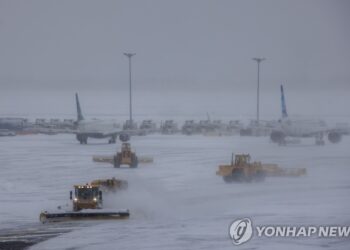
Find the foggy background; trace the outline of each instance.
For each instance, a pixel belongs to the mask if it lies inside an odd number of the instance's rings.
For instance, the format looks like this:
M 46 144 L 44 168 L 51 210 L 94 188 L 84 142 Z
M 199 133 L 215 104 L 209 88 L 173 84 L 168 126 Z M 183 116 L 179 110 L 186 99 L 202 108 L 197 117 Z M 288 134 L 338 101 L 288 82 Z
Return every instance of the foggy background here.
M 261 119 L 280 118 L 279 85 L 284 83 L 289 113 L 308 116 L 350 116 L 349 105 L 350 77 L 350 1 L 270 1 L 209 1 L 201 0 L 183 1 L 88 1 L 84 0 L 62 1 L 18 1 L 0 0 L 0 115 L 12 116 L 75 117 L 74 92 L 79 91 L 84 113 L 88 116 L 107 115 L 121 117 L 128 114 L 128 61 L 122 52 L 135 52 L 132 62 L 133 68 L 134 111 L 135 117 L 189 115 L 205 119 L 207 111 L 215 118 L 236 118 L 255 115 L 257 66 L 251 57 L 267 57 L 261 64 Z

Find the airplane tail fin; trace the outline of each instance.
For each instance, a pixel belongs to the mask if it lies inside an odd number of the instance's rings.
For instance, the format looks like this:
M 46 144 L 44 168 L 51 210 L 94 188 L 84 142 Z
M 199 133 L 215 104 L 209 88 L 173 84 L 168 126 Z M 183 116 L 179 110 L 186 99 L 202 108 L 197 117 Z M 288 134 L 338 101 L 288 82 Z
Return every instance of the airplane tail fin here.
M 209 113 L 207 111 L 206 115 L 207 113 L 207 120 L 210 121 L 211 120 L 210 117 Z
M 85 119 L 83 118 L 85 117 L 83 117 L 80 105 L 78 94 L 76 92 L 75 97 L 76 101 L 77 113 L 77 120 L 78 122 Z
M 286 105 L 284 93 L 283 85 L 280 86 L 281 94 L 281 102 L 282 114 L 282 118 L 284 118 L 288 117 Z

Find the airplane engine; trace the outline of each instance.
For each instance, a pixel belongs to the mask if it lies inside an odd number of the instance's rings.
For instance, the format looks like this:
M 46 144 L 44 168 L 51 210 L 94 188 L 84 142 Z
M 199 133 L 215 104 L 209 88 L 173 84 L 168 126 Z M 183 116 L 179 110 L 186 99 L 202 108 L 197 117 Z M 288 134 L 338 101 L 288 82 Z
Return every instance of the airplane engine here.
M 125 142 L 129 141 L 130 139 L 130 135 L 126 133 L 121 133 L 119 136 L 120 141 Z
M 332 143 L 339 143 L 341 141 L 341 137 L 342 137 L 340 133 L 338 132 L 333 131 L 333 132 L 328 133 L 328 140 Z
M 285 134 L 281 131 L 272 131 L 270 135 L 270 137 L 271 141 L 276 143 L 283 144 L 285 140 Z

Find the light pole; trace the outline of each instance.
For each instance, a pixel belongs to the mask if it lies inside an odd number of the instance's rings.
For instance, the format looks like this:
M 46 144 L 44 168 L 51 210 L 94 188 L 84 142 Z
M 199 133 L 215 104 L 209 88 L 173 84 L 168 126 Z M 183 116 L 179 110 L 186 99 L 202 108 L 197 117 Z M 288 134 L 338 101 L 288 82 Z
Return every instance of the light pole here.
M 132 123 L 133 125 L 132 118 L 132 88 L 131 71 L 131 57 L 137 54 L 133 53 L 124 53 L 124 55 L 128 57 L 129 61 L 129 114 L 130 130 L 132 127 Z
M 257 119 L 256 117 L 257 121 L 257 124 L 259 124 L 259 103 L 260 99 L 259 95 L 260 89 L 260 62 L 264 61 L 266 59 L 264 58 L 252 58 L 253 60 L 257 62 L 258 69 L 257 76 Z

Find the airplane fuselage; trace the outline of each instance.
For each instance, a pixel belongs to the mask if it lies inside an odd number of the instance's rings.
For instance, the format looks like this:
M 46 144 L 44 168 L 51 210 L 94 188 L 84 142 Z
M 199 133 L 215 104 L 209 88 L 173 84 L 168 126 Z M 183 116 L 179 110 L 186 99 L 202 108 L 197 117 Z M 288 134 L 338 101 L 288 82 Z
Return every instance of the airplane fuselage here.
M 293 120 L 289 118 L 285 118 L 280 120 L 280 128 L 283 133 L 287 136 L 298 137 L 311 137 L 316 136 L 316 135 L 325 133 L 328 129 L 328 128 L 325 122 L 321 120 Z
M 100 120 L 89 121 L 83 120 L 78 122 L 77 131 L 76 130 L 77 140 L 84 144 L 87 142 L 87 138 L 94 138 L 99 139 L 106 138 L 110 138 L 110 143 L 114 143 L 118 134 L 122 133 L 121 127 L 119 124 L 112 122 L 98 121 Z

